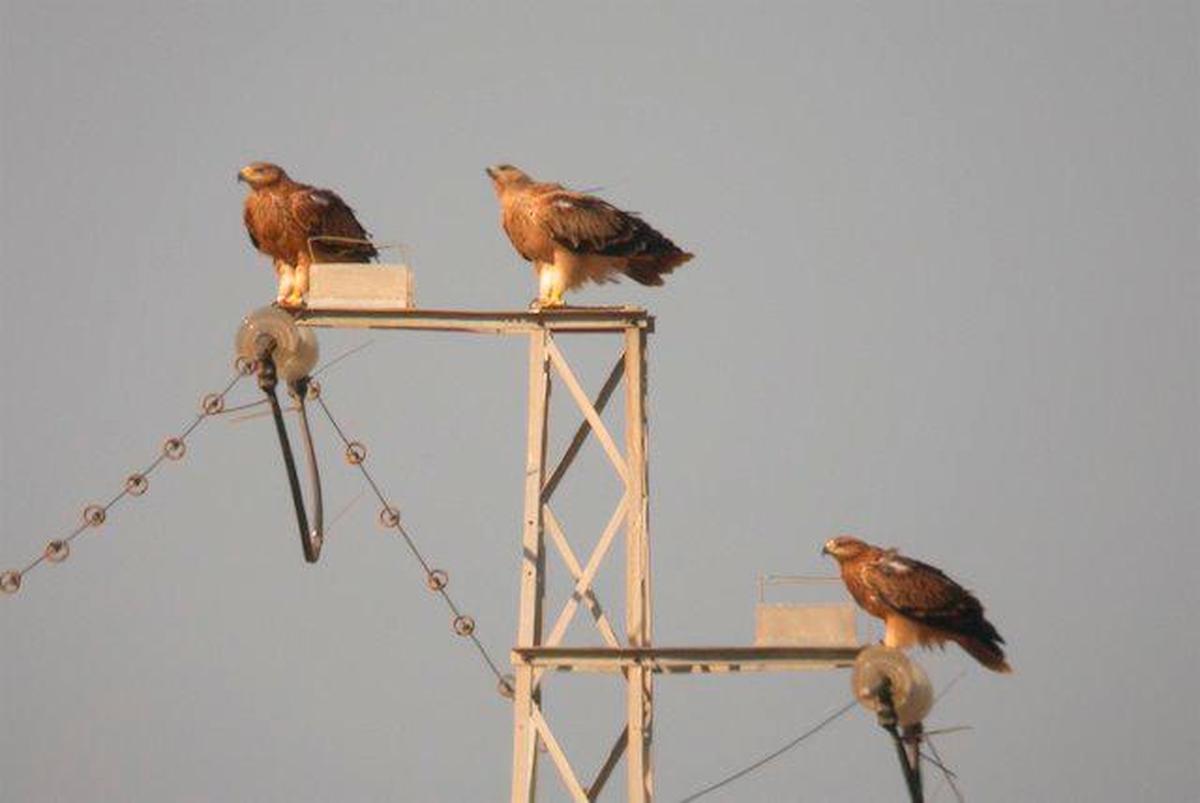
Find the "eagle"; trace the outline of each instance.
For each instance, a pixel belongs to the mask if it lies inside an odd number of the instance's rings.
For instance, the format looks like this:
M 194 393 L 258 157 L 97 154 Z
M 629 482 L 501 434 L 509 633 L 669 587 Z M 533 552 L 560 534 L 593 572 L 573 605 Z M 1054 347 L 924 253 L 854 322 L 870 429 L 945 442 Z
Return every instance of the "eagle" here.
M 825 543 L 822 553 L 833 557 L 839 564 L 841 576 L 851 596 L 865 611 L 885 622 L 884 645 L 900 649 L 913 646 L 944 645 L 946 641 L 954 641 L 984 666 L 993 671 L 1007 673 L 1011 670 L 1001 646 L 1005 641 L 984 615 L 984 608 L 976 597 L 940 570 L 930 565 L 901 555 L 894 549 L 882 549 L 850 536 L 839 536 Z
M 647 223 L 638 214 L 621 210 L 597 197 L 568 189 L 558 184 L 537 182 L 521 170 L 511 165 L 501 164 L 486 169 L 500 203 L 502 226 L 516 251 L 533 264 L 539 290 L 534 307 L 563 306 L 563 294 L 590 280 L 597 283 L 613 282 L 618 274 L 624 274 L 642 285 L 661 286 L 664 276 L 693 257 Z
M 299 307 L 309 286 L 309 265 L 314 262 L 339 262 L 366 263 L 377 257 L 377 250 L 371 243 L 369 234 L 358 221 L 352 208 L 335 192 L 295 182 L 280 166 L 267 162 L 253 162 L 238 171 L 237 180 L 246 183 L 250 190 L 244 202 L 244 222 L 252 244 L 259 251 L 272 258 L 278 279 L 277 304 L 286 307 Z

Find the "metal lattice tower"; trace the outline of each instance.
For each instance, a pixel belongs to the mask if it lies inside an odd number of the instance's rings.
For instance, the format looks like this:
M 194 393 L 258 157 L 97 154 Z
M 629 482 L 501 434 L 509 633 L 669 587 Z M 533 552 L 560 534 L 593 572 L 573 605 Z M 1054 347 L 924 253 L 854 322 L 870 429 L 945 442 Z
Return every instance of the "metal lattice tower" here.
M 307 309 L 297 316 L 302 325 L 462 332 L 526 336 L 529 340 L 527 435 L 517 640 L 511 654 L 514 673 L 512 803 L 534 802 L 538 786 L 539 743 L 544 745 L 565 789 L 576 802 L 597 800 L 623 758 L 626 764 L 627 801 L 646 803 L 652 799 L 653 675 L 663 673 L 717 673 L 827 669 L 851 666 L 859 649 L 852 647 L 754 646 L 698 647 L 657 647 L 653 645 L 646 417 L 647 341 L 655 321 L 644 309 L 622 308 L 567 308 L 512 312 L 447 310 Z M 544 679 L 549 671 L 592 672 L 620 675 L 625 695 L 625 725 L 598 770 L 586 785 L 548 723 L 543 709 Z M 588 437 L 596 438 L 622 484 L 623 495 L 585 561 L 572 545 L 551 503 L 560 485 Z M 583 335 L 617 338 L 620 354 L 594 399 L 588 395 L 556 340 Z M 622 532 L 625 544 L 625 615 L 621 634 L 604 609 L 592 583 Z M 550 388 L 555 380 L 562 383 L 583 418 L 562 457 L 548 470 Z M 573 590 L 563 608 L 555 613 L 546 609 L 547 539 L 568 573 Z M 604 643 L 604 647 L 563 645 L 564 637 L 581 604 L 587 609 Z M 624 388 L 624 444 L 616 442 L 601 417 L 619 386 Z

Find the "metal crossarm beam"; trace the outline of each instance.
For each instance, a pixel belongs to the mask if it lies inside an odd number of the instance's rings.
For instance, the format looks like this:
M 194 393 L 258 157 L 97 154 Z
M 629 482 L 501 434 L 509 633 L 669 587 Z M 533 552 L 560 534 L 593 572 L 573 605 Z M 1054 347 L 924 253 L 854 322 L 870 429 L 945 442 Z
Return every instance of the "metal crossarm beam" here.
M 653 318 L 643 309 L 632 307 L 568 307 L 554 309 L 509 311 L 416 309 L 388 310 L 354 309 L 350 310 L 306 308 L 296 313 L 297 322 L 302 325 L 319 327 L 401 329 L 497 334 L 527 334 L 540 331 L 621 333 L 630 328 L 653 329 Z
M 834 669 L 851 667 L 861 647 L 803 647 L 779 646 L 765 647 L 753 646 L 608 648 L 604 647 L 548 647 L 515 648 L 512 655 L 513 665 L 541 670 L 617 674 L 639 666 L 651 672 L 672 674 L 681 673 L 708 674 Z

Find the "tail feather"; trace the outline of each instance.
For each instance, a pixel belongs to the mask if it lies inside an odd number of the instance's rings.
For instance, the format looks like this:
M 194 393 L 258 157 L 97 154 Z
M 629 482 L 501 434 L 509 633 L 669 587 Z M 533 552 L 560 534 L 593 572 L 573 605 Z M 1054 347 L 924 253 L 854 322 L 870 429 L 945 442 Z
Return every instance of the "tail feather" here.
M 650 286 L 660 286 L 664 283 L 663 276 L 670 273 L 677 267 L 692 259 L 693 255 L 678 249 L 651 256 L 631 258 L 623 271 L 629 277 L 640 284 Z
M 1007 662 L 1003 650 L 996 641 L 983 639 L 967 635 L 955 635 L 954 639 L 961 647 L 984 666 L 989 669 L 1000 673 L 1011 673 L 1012 669 Z

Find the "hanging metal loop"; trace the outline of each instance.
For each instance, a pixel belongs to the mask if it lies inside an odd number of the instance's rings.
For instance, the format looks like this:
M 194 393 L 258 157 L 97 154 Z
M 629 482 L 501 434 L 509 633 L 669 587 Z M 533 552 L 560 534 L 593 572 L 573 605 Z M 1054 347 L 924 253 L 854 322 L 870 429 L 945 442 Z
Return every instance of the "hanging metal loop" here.
M 316 363 L 318 352 L 316 340 L 310 331 L 301 331 L 289 315 L 278 308 L 267 307 L 250 314 L 243 322 L 236 340 L 241 365 L 254 364 L 257 368 L 258 382 L 270 405 L 281 449 L 293 502 L 305 560 L 311 564 L 318 561 L 323 540 L 323 504 L 319 472 L 305 404 L 311 383 L 309 373 Z M 279 378 L 283 378 L 297 403 L 299 428 L 304 448 L 310 483 L 309 497 L 312 508 L 312 527 L 300 483 L 293 453 L 277 392 Z

